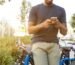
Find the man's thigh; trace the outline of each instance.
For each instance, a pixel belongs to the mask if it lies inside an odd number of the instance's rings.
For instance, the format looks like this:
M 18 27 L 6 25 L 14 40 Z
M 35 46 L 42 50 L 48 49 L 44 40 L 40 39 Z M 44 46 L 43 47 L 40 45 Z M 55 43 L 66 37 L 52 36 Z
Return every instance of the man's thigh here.
M 41 48 L 43 47 L 38 45 L 39 44 L 35 44 L 32 46 L 32 50 L 34 62 L 35 65 L 48 65 L 48 59 L 46 51 L 43 49 L 46 47 Z M 42 44 L 43 44 L 43 43 L 42 42 Z
M 60 57 L 60 52 L 59 45 L 58 44 L 54 44 L 54 45 L 50 50 L 48 55 L 49 61 L 49 65 L 59 65 Z
M 35 51 L 32 51 L 33 55 L 34 63 L 36 65 L 48 65 L 48 61 L 46 52 L 45 52 L 41 49 L 40 48 L 36 48 Z

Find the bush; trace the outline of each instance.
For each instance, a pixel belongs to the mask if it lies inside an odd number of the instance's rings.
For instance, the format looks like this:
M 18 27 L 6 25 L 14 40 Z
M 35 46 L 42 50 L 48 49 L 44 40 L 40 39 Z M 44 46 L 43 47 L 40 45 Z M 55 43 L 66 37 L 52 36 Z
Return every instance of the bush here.
M 0 39 L 0 65 L 13 65 L 14 61 L 15 61 L 20 53 L 19 52 L 16 46 L 16 43 L 17 37 L 3 37 L 1 38 Z M 24 36 L 26 37 L 20 37 L 22 42 L 26 44 L 30 43 L 30 38 L 32 37 L 28 36 Z
M 1 49 L 0 54 L 0 65 L 12 65 L 14 63 L 13 58 L 10 53 L 7 49 L 1 48 L 0 51 Z

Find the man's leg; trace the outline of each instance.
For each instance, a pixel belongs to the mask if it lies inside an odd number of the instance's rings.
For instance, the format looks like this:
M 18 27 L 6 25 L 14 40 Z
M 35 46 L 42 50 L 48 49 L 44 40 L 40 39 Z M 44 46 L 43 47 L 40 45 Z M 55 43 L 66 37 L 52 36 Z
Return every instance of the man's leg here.
M 35 65 L 48 65 L 48 61 L 47 54 L 43 49 L 38 47 L 37 44 L 35 44 L 32 46 L 32 50 L 34 62 Z
M 51 42 L 52 47 L 49 51 L 48 58 L 49 56 L 49 65 L 59 65 L 60 57 L 60 52 L 59 45 L 55 43 L 52 44 Z

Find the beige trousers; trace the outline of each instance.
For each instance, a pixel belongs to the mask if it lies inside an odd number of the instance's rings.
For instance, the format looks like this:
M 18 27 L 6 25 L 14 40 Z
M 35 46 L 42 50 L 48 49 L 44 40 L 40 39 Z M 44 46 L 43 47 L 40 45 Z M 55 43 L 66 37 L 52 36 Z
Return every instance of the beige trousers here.
M 32 50 L 34 62 L 35 65 L 59 65 L 60 57 L 60 52 L 59 45 L 57 43 L 53 43 L 41 42 L 36 42 L 38 43 L 34 43 L 32 46 Z

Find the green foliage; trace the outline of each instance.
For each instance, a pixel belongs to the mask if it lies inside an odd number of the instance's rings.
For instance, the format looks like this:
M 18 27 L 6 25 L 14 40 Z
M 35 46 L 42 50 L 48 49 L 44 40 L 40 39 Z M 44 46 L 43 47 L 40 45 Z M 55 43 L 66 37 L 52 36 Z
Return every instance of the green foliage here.
M 24 0 L 22 1 L 21 12 L 21 22 L 25 22 L 25 18 L 26 12 L 26 1 Z
M 0 65 L 15 65 L 13 64 L 18 57 L 19 54 L 21 54 L 16 46 L 16 43 L 17 37 L 1 37 L 0 40 Z M 30 38 L 32 37 L 28 36 L 24 36 L 26 37 L 21 37 L 21 41 L 22 41 L 27 44 L 28 43 L 30 43 Z
M 30 44 L 31 42 L 31 37 L 29 36 L 24 36 L 26 37 L 21 37 L 21 41 L 25 44 Z
M 5 2 L 5 0 L 0 0 L 0 5 L 3 5 Z M 12 0 L 7 0 L 10 2 Z
M 13 58 L 7 49 L 8 48 L 3 49 L 5 48 L 1 48 L 0 51 L 1 49 L 0 54 L 0 65 L 12 65 L 14 63 Z
M 72 27 L 75 28 L 75 14 L 73 14 L 71 22 L 70 22 Z
M 13 47 L 12 46 L 16 44 L 14 44 L 15 40 L 13 37 L 1 37 L 0 40 L 0 65 L 12 65 L 14 61 L 13 62 L 14 59 L 11 54 L 12 51 L 11 51 Z
M 0 0 L 0 5 L 3 5 L 5 2 L 5 0 Z

